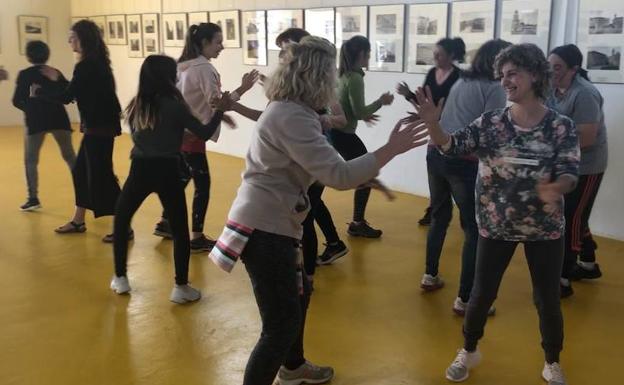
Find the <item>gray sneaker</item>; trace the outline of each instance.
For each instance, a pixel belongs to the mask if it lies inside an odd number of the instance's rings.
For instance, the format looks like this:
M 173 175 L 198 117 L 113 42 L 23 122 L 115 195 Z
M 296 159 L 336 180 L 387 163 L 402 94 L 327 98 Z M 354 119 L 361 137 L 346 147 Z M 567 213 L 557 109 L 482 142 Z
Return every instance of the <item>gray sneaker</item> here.
M 469 352 L 462 348 L 458 353 L 455 359 L 451 365 L 447 368 L 446 373 L 446 378 L 453 382 L 461 382 L 466 380 L 469 376 L 469 370 L 479 364 L 481 360 L 481 354 L 478 350 L 474 352 Z
M 276 385 L 289 385 L 312 384 L 322 384 L 328 382 L 334 377 L 334 368 L 317 366 L 308 361 L 307 361 L 295 370 L 289 370 L 283 366 L 279 369 Z
M 545 363 L 544 370 L 543 368 L 542 375 L 543 379 L 547 381 L 549 385 L 567 385 L 566 381 L 559 363 L 556 362 L 551 364 Z

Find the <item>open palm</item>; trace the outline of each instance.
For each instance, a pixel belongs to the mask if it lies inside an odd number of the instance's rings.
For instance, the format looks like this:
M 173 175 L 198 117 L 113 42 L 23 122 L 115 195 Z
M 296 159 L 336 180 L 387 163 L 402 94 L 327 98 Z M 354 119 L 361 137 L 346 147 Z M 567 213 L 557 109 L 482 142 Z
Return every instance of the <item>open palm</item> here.
M 415 106 L 421 119 L 426 122 L 438 122 L 440 119 L 442 108 L 444 104 L 444 99 L 440 100 L 436 106 L 435 101 L 434 103 L 430 88 L 428 86 L 425 88 L 419 87 L 416 93 L 416 98 L 419 105 Z

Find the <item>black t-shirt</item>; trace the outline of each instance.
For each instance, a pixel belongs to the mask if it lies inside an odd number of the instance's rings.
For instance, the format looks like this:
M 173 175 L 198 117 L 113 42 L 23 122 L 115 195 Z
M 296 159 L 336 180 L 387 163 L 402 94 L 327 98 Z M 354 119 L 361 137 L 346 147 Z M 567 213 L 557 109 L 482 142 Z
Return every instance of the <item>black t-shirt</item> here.
M 434 103 L 438 103 L 442 98 L 447 98 L 449 94 L 452 87 L 459 78 L 461 70 L 457 67 L 453 65 L 453 71 L 449 75 L 442 84 L 438 84 L 436 80 L 436 67 L 431 68 L 427 74 L 425 79 L 424 86 L 429 86 L 431 90 L 433 98 Z

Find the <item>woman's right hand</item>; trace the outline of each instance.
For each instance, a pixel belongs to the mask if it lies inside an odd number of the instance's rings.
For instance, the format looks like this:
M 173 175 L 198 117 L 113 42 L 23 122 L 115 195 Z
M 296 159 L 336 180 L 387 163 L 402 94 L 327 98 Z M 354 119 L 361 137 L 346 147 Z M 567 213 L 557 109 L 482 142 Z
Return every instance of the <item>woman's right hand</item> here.
M 423 121 L 420 120 L 406 124 L 402 119 L 395 126 L 388 140 L 387 145 L 395 155 L 401 154 L 411 149 L 427 144 L 428 142 L 427 138 L 428 134 L 427 128 Z
M 380 96 L 379 100 L 382 105 L 389 105 L 393 103 L 394 97 L 390 92 L 386 92 Z
M 260 74 L 258 70 L 253 70 L 248 73 L 245 73 L 242 78 L 241 85 L 238 90 L 240 91 L 240 95 L 241 95 L 246 92 L 253 87 L 254 84 L 258 81 Z
M 409 95 L 411 92 L 408 85 L 404 82 L 400 82 L 396 87 L 396 90 L 398 94 L 405 97 Z
M 49 66 L 43 66 L 40 71 L 42 75 L 46 77 L 52 81 L 56 81 L 58 80 L 60 76 L 60 72 L 54 68 Z
M 222 111 L 224 112 L 232 109 L 232 100 L 231 100 L 229 92 L 223 92 L 221 96 L 222 97 L 214 97 L 211 101 L 211 106 L 216 110 Z
M 439 122 L 441 116 L 442 108 L 444 104 L 444 98 L 439 101 L 437 105 L 434 103 L 432 94 L 428 85 L 425 89 L 419 87 L 416 92 L 417 105 L 415 105 L 418 114 L 423 121 L 427 123 L 435 122 Z

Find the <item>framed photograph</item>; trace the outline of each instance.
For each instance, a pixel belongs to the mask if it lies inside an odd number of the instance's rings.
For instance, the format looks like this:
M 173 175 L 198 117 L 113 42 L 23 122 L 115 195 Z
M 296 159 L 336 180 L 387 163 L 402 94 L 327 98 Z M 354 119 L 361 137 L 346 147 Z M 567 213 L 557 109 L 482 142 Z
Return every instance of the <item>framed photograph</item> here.
M 583 54 L 584 58 L 583 66 L 588 70 L 591 81 L 597 83 L 624 83 L 624 70 L 621 55 L 624 44 L 624 2 L 605 0 L 580 0 L 577 40 L 577 45 Z
M 486 41 L 494 38 L 495 12 L 495 0 L 480 0 L 476 1 L 463 1 L 453 2 L 452 7 L 452 37 L 461 37 L 464 41 L 466 45 L 466 63 L 470 63 L 479 46 Z
M 127 25 L 128 49 L 128 56 L 131 58 L 139 58 L 143 57 L 143 44 L 142 37 L 141 14 L 134 14 L 132 15 L 127 15 L 126 18 Z
M 192 25 L 198 25 L 201 23 L 207 23 L 209 20 L 208 16 L 208 12 L 189 12 L 188 15 L 188 23 L 189 27 Z
M 275 43 L 276 38 L 280 33 L 289 28 L 304 28 L 304 17 L 303 10 L 300 9 L 296 10 L 267 10 L 267 27 L 268 31 L 267 35 L 268 41 L 268 50 L 280 50 Z
M 441 39 L 447 36 L 448 4 L 444 3 L 437 4 L 413 4 L 408 7 L 407 63 L 407 72 L 414 73 L 427 73 L 434 64 L 434 54 L 435 44 Z
M 126 24 L 125 15 L 113 15 L 109 16 L 106 16 L 106 41 L 108 45 L 126 45 L 127 43 Z
M 28 42 L 38 40 L 48 43 L 48 18 L 41 16 L 34 16 L 20 15 L 18 18 L 18 31 L 20 51 L 20 55 L 25 55 L 25 48 Z
M 305 9 L 305 22 L 306 30 L 312 35 L 321 37 L 327 39 L 334 45 L 336 37 L 335 34 L 335 12 L 334 8 L 318 8 L 314 9 Z
M 163 21 L 164 47 L 184 47 L 185 38 L 188 28 L 187 13 L 168 13 L 162 15 Z
M 371 45 L 371 58 L 369 66 L 369 71 L 403 72 L 403 66 L 404 19 L 405 5 L 384 5 L 382 6 L 371 6 L 369 10 L 370 39 Z
M 102 35 L 102 38 L 106 41 L 107 37 L 106 30 L 106 17 L 104 16 L 92 16 L 88 18 L 88 19 L 94 22 L 98 27 L 99 28 Z
M 501 39 L 508 41 L 515 44 L 524 43 L 531 43 L 540 47 L 547 56 L 549 51 L 549 47 L 551 16 L 551 10 L 552 0 L 505 0 L 502 4 L 502 10 Z
M 211 23 L 215 23 L 221 27 L 223 34 L 223 46 L 226 48 L 241 48 L 240 39 L 240 15 L 238 10 L 234 10 L 232 11 L 227 11 L 209 12 L 209 18 Z
M 267 66 L 268 62 L 267 57 L 268 53 L 267 40 L 267 24 L 265 11 L 242 11 L 243 63 L 246 65 Z
M 160 45 L 160 37 L 159 14 L 155 13 L 151 13 L 147 14 L 142 14 L 141 17 L 142 37 L 143 49 L 143 56 L 148 56 L 153 54 L 157 54 L 161 52 Z
M 358 35 L 368 37 L 368 7 L 364 6 L 358 6 L 354 7 L 336 7 L 336 48 L 339 50 L 343 42 L 348 40 L 352 37 Z

